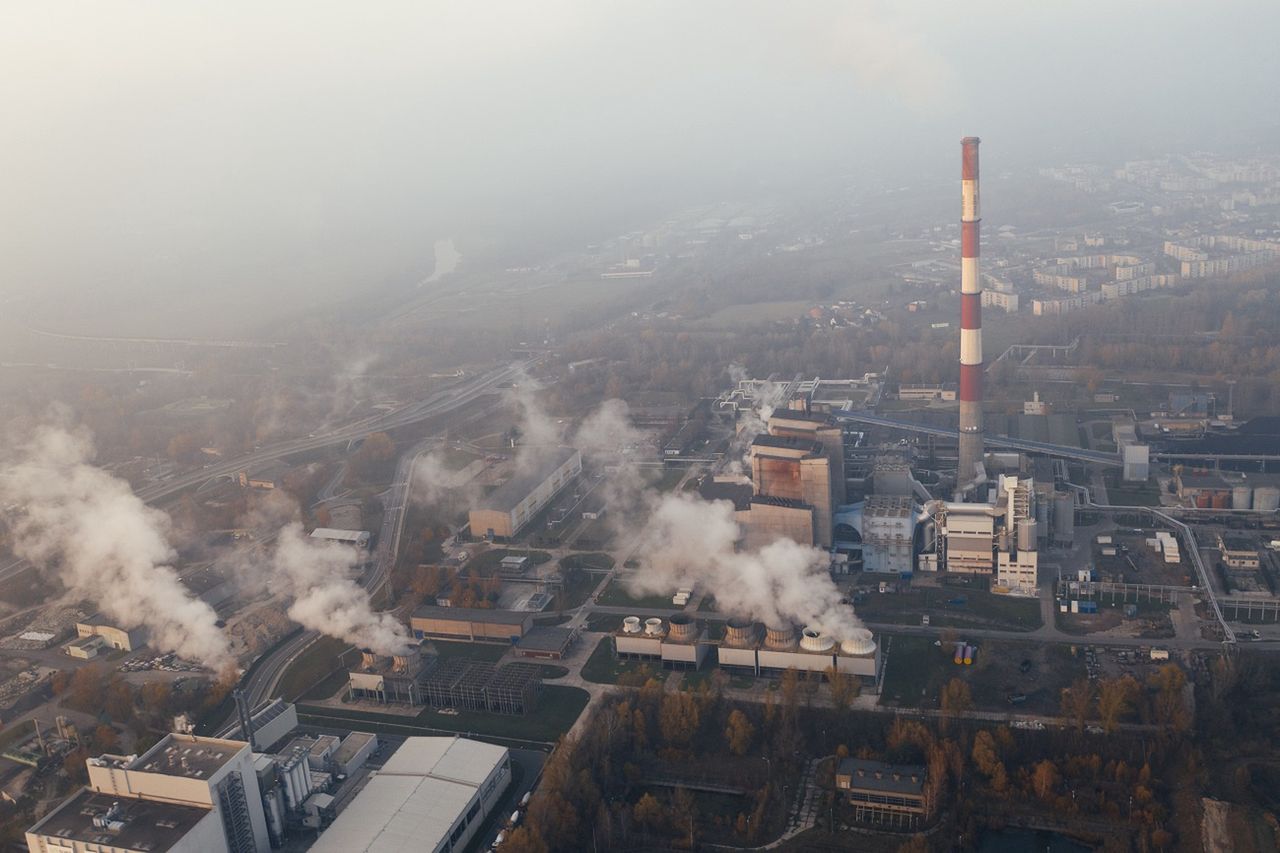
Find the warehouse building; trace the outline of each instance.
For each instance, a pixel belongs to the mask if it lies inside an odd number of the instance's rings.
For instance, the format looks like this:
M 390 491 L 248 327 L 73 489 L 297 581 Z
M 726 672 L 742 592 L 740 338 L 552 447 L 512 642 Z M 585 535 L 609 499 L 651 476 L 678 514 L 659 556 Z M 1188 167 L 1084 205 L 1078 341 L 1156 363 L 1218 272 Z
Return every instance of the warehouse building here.
M 533 625 L 534 613 L 489 609 L 444 607 L 424 605 L 415 609 L 410 619 L 410 628 L 415 638 L 424 639 L 462 640 L 472 642 L 491 642 L 514 643 L 530 631 Z
M 530 471 L 516 475 L 479 502 L 478 506 L 471 510 L 469 517 L 472 536 L 493 539 L 512 539 L 570 483 L 582 472 L 581 452 L 567 447 L 547 449 L 536 466 Z
M 1219 533 L 1218 542 L 1224 563 L 1230 568 L 1243 570 L 1254 571 L 1258 570 L 1260 565 L 1260 554 L 1254 542 L 1246 536 L 1228 533 Z
M 510 757 L 507 748 L 455 737 L 411 737 L 399 748 L 310 849 L 315 853 L 351 853 L 412 850 L 440 852 L 465 850 L 500 800 L 512 779 Z
M 119 627 L 116 622 L 99 612 L 76 624 L 77 635 L 82 638 L 96 635 L 102 637 L 105 644 L 116 650 L 132 651 L 146 644 L 146 631 L 139 627 L 130 629 Z
M 342 543 L 351 545 L 361 550 L 365 550 L 369 547 L 371 539 L 371 533 L 367 531 L 350 530 L 331 528 L 317 528 L 310 533 L 311 538 Z
M 562 660 L 577 640 L 577 630 L 555 626 L 535 626 L 518 641 L 515 648 L 515 655 L 522 658 L 556 660 Z

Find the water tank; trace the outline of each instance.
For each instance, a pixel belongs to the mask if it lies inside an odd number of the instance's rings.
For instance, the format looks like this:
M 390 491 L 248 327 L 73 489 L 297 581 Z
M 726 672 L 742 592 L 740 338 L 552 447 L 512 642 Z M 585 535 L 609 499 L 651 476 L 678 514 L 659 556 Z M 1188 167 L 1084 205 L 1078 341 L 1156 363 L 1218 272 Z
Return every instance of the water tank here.
M 972 645 L 965 645 L 963 663 L 967 666 L 972 664 L 975 652 L 975 647 Z
M 681 642 L 691 642 L 695 640 L 697 633 L 695 621 L 688 614 L 675 614 L 669 618 L 669 639 Z
M 1074 511 L 1075 505 L 1074 496 L 1069 493 L 1062 493 L 1055 496 L 1054 501 L 1054 539 L 1058 541 L 1070 541 L 1074 539 Z
M 865 628 L 854 630 L 849 637 L 841 645 L 841 652 L 847 655 L 865 656 L 873 654 L 876 650 L 876 645 L 871 631 Z
M 787 625 L 781 626 L 766 626 L 766 635 L 765 646 L 771 649 L 782 650 L 792 648 L 795 644 L 795 631 L 793 626 Z
M 1216 509 L 1226 509 L 1230 507 L 1231 497 L 1226 491 L 1214 493 L 1212 501 L 1212 507 Z
M 1017 551 L 1034 551 L 1037 547 L 1037 521 L 1033 518 L 1025 518 L 1017 520 Z
M 1253 510 L 1258 511 L 1273 512 L 1280 509 L 1280 488 L 1269 486 L 1255 488 L 1253 498 Z
M 810 626 L 803 629 L 801 633 L 800 647 L 804 650 L 814 652 L 823 652 L 831 650 L 835 645 L 835 639 L 823 633 L 819 628 Z
M 1253 488 L 1247 485 L 1240 485 L 1233 488 L 1231 500 L 1233 509 L 1242 510 L 1248 510 L 1252 508 L 1253 496 Z
M 632 634 L 640 633 L 642 631 L 639 617 L 629 616 L 624 618 L 622 626 L 623 633 Z
M 964 652 L 966 644 L 962 642 L 956 642 L 953 654 L 953 660 L 954 664 L 959 665 L 963 664 L 964 658 Z
M 1195 495 L 1195 504 L 1197 508 L 1209 508 L 1211 505 L 1211 495 L 1206 492 L 1200 492 Z
M 652 617 L 645 620 L 644 625 L 644 634 L 651 636 L 661 636 L 664 634 L 663 623 L 660 618 Z

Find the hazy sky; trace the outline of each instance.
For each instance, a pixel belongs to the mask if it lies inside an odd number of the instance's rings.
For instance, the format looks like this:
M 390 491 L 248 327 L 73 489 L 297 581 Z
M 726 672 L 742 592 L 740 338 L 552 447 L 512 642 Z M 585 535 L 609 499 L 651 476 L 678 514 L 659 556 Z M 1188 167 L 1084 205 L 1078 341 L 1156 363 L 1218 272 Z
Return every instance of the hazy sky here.
M 335 294 L 426 275 L 435 237 L 510 239 L 648 211 L 837 172 L 948 175 L 957 170 L 959 136 L 982 135 L 986 167 L 1062 160 L 1074 150 L 1122 156 L 1170 138 L 1183 148 L 1276 123 L 1275 91 L 1280 87 L 1280 4 L 1269 2 L 807 2 L 466 2 L 78 3 L 8 0 L 0 6 L 0 171 L 0 306 L 17 294 L 42 293 L 107 319 L 103 306 L 152 299 L 204 316 L 223 294 L 239 310 L 262 295 Z

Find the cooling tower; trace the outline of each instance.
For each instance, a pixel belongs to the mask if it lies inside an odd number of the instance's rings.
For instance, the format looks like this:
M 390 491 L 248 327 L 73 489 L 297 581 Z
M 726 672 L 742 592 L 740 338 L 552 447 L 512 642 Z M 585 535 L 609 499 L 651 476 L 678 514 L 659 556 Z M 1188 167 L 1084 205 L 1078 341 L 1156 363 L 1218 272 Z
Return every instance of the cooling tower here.
M 766 626 L 765 647 L 774 650 L 786 650 L 795 647 L 795 630 L 793 626 Z
M 367 670 L 376 670 L 379 666 L 379 655 L 371 649 L 365 648 L 361 650 L 361 667 Z
M 645 620 L 644 625 L 644 633 L 647 635 L 660 637 L 664 635 L 663 621 L 659 618 L 653 617 Z
M 731 646 L 746 647 L 754 644 L 756 633 L 755 623 L 750 620 L 737 618 L 733 618 L 728 621 L 724 638 L 724 643 Z
M 846 655 L 863 656 L 874 654 L 877 648 L 871 631 L 867 629 L 856 629 L 841 645 L 841 652 Z
M 801 633 L 800 647 L 804 650 L 815 652 L 823 652 L 831 650 L 835 645 L 835 640 L 815 627 L 805 627 Z
M 693 642 L 697 636 L 696 622 L 689 615 L 681 613 L 670 616 L 668 624 L 669 628 L 668 637 L 671 641 L 680 642 Z
M 640 618 L 633 616 L 628 616 L 623 619 L 622 629 L 624 633 L 631 634 L 636 634 L 641 632 Z

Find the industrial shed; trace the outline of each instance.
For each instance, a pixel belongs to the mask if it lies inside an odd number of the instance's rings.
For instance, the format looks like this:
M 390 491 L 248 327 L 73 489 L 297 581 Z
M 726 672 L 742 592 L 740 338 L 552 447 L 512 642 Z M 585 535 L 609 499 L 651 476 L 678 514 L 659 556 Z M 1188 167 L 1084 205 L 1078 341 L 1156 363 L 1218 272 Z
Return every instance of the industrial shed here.
M 509 539 L 515 536 L 571 482 L 582 470 L 581 453 L 573 448 L 561 447 L 547 449 L 539 463 L 533 470 L 516 475 L 483 499 L 468 515 L 472 535 L 478 537 Z
M 562 659 L 577 638 L 577 632 L 571 629 L 553 626 L 535 626 L 516 643 L 515 653 L 517 657 L 556 660 Z
M 416 608 L 410 619 L 410 628 L 417 639 L 429 638 L 433 639 L 499 642 L 514 642 L 529 632 L 533 625 L 533 613 L 491 609 L 445 607 L 426 605 Z
M 316 853 L 339 853 L 419 851 L 449 851 L 464 850 L 502 797 L 512 778 L 509 752 L 505 747 L 454 737 L 409 737 L 310 849 Z

